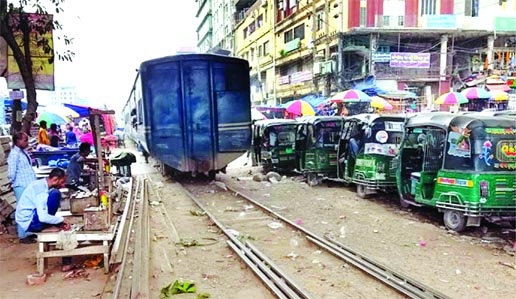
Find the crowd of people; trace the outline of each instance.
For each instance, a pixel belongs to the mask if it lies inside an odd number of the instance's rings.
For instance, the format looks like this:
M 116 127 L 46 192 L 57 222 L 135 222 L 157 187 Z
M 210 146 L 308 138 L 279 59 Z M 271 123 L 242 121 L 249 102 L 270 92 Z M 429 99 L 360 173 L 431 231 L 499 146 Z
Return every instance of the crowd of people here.
M 53 123 L 48 128 L 48 123 L 44 120 L 39 121 L 39 129 L 37 137 L 37 144 L 43 146 L 43 147 L 48 146 L 55 148 L 63 146 L 72 147 L 77 147 L 80 142 L 87 142 L 92 143 L 93 139 L 90 126 L 88 122 L 84 120 L 77 123 L 68 123 L 63 126 L 59 126 Z

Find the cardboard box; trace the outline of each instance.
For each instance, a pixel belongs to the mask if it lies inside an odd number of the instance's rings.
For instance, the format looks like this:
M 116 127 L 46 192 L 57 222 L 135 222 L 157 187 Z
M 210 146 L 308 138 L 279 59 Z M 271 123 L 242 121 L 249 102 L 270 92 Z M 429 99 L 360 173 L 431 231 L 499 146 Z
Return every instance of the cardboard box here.
M 100 209 L 96 207 L 94 208 L 88 208 L 84 209 L 83 213 L 84 225 L 84 231 L 91 231 L 108 230 L 108 211 L 105 209 Z
M 70 203 L 70 210 L 72 214 L 83 214 L 83 211 L 88 208 L 94 207 L 98 207 L 100 203 L 99 202 L 96 196 L 89 196 L 91 197 L 78 198 L 74 198 L 72 197 L 69 199 Z

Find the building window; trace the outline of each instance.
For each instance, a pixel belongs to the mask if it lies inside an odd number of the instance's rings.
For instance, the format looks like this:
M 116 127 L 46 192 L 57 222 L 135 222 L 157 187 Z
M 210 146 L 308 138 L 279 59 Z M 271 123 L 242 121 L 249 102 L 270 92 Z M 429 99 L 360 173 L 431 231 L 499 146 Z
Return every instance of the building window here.
M 291 30 L 284 32 L 284 43 L 291 42 L 289 41 L 293 40 L 293 31 Z
M 243 35 L 244 39 L 247 38 L 248 34 L 248 28 L 247 27 L 243 29 Z
M 263 47 L 263 56 L 265 56 L 269 54 L 269 41 L 265 41 L 267 42 L 264 42 Z
M 465 16 L 476 17 L 478 17 L 479 9 L 479 0 L 465 0 Z
M 303 24 L 301 25 L 300 25 L 291 30 L 286 31 L 284 34 L 284 43 L 286 43 L 298 38 L 301 40 L 303 40 L 305 36 L 305 31 L 304 29 L 305 25 Z
M 300 38 L 298 39 L 303 40 L 305 36 L 305 28 L 304 24 L 302 24 L 294 28 L 294 38 Z
M 398 16 L 398 26 L 404 26 L 404 16 Z
M 259 28 L 263 26 L 263 16 L 262 14 L 258 16 L 257 21 L 257 28 Z
M 361 27 L 365 27 L 366 23 L 366 12 L 367 8 L 365 7 L 360 7 L 360 25 Z
M 436 13 L 436 0 L 422 0 L 421 4 L 421 15 L 435 15 Z
M 263 49 L 261 44 L 259 47 L 258 45 L 258 48 L 257 57 L 261 57 L 262 55 L 262 53 Z
M 386 26 L 390 26 L 390 17 L 388 16 L 383 16 L 383 25 Z
M 316 13 L 316 31 L 322 30 L 324 25 L 324 10 L 322 9 Z

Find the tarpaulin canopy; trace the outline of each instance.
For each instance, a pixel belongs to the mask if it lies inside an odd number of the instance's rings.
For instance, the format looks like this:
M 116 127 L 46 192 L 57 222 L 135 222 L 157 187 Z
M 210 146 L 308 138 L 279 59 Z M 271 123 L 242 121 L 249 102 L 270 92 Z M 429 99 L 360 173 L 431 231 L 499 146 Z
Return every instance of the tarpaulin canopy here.
M 92 107 L 83 106 L 79 105 L 69 104 L 65 103 L 64 106 L 69 108 L 73 110 L 79 114 L 79 117 L 85 117 L 89 116 L 89 109 Z
M 108 135 L 114 134 L 113 133 L 116 128 L 116 121 L 114 115 L 110 114 L 103 114 L 101 109 L 91 107 L 72 104 L 63 104 L 64 106 L 69 108 L 73 110 L 79 114 L 79 117 L 87 117 L 90 115 L 90 111 L 97 111 L 101 113 L 105 131 Z

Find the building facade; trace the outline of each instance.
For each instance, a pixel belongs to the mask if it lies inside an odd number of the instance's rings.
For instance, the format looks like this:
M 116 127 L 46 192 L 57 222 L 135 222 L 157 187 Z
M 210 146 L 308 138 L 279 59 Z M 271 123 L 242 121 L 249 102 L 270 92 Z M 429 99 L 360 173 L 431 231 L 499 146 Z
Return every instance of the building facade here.
M 372 77 L 378 87 L 387 90 L 403 90 L 415 92 L 429 105 L 438 94 L 463 86 L 462 79 L 476 72 L 505 74 L 516 70 L 516 0 L 255 0 L 234 0 L 233 30 L 234 42 L 234 55 L 247 59 L 251 66 L 253 103 L 274 105 L 311 94 L 326 96 L 338 91 L 354 87 Z
M 234 54 L 234 36 L 233 31 L 235 23 L 233 17 L 235 10 L 235 5 L 234 0 L 195 0 L 198 5 L 196 16 L 199 22 L 196 32 L 197 32 L 197 47 L 200 53 L 213 52 L 223 52 L 230 55 Z

